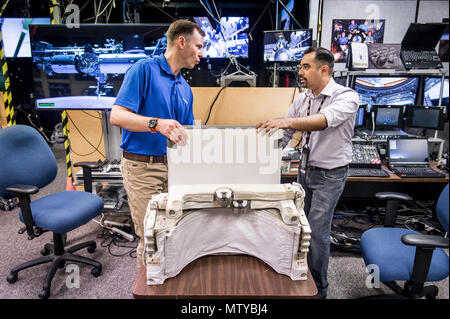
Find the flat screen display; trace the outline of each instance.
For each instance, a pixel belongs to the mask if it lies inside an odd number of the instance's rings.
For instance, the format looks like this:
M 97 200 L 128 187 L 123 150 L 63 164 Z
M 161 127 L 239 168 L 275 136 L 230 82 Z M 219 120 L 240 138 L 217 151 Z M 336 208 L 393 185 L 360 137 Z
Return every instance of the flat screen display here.
M 356 77 L 355 81 L 354 88 L 359 94 L 359 103 L 369 105 L 369 112 L 374 104 L 391 105 L 415 105 L 416 101 L 419 78 L 417 77 Z
M 110 24 L 82 25 L 78 29 L 74 28 L 70 29 L 63 25 L 30 25 L 33 68 L 34 91 L 37 109 L 106 109 L 111 108 L 122 83 L 125 72 L 137 61 L 159 55 L 165 52 L 167 42 L 165 34 L 168 28 L 168 24 L 124 24 L 118 25 Z
M 232 55 L 236 57 L 244 58 L 248 58 L 248 39 L 249 17 L 222 17 L 219 24 L 208 17 L 193 17 L 195 22 L 205 33 L 204 39 L 203 54 L 203 58 L 226 58 Z
M 363 106 L 359 106 L 358 110 L 356 114 L 355 124 L 355 128 L 364 126 L 365 124 L 365 119 L 366 107 L 365 105 Z
M 439 130 L 443 130 L 444 128 L 445 117 L 444 116 L 444 107 L 426 106 L 415 106 L 407 109 L 407 117 L 406 126 L 413 128 L 419 128 Z
M 428 144 L 427 139 L 419 139 L 415 138 L 411 139 L 404 138 L 402 139 L 392 139 L 388 140 L 388 147 L 389 163 L 392 164 L 410 163 L 411 164 L 417 163 L 418 164 L 424 164 L 429 162 L 428 149 Z
M 423 104 L 426 106 L 438 106 L 442 80 L 440 77 L 425 77 L 424 84 L 424 92 L 423 97 L 424 99 Z M 444 82 L 444 86 L 442 94 L 441 106 L 445 106 L 448 107 L 449 103 L 449 78 L 445 78 Z
M 264 62 L 300 62 L 306 50 L 312 46 L 312 29 L 298 29 L 300 30 L 280 31 L 264 31 Z
M 403 106 L 393 106 L 375 105 L 373 109 L 375 113 L 375 124 L 376 128 L 402 128 L 403 120 Z
M 31 53 L 29 29 L 29 24 L 50 24 L 50 18 L 0 18 L 1 27 L 1 31 L 4 49 L 4 53 L 6 58 L 20 58 L 24 57 L 29 58 L 31 57 Z

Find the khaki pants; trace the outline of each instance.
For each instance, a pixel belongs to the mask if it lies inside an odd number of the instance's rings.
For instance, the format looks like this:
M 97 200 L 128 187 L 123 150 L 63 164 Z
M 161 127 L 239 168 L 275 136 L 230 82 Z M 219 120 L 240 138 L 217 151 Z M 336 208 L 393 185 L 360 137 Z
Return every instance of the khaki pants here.
M 130 160 L 122 157 L 121 166 L 123 178 L 123 182 L 127 195 L 132 218 L 134 224 L 136 235 L 140 238 L 137 250 L 137 268 L 144 266 L 143 260 L 144 246 L 144 227 L 143 222 L 148 204 L 153 194 L 167 192 L 167 183 L 168 175 L 167 164 L 161 163 L 148 163 Z

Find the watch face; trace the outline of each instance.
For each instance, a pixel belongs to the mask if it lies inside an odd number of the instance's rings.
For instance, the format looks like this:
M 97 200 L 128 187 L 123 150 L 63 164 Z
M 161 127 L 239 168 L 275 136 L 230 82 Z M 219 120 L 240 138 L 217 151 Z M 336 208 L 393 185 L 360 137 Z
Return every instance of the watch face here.
M 149 128 L 155 128 L 157 124 L 157 120 L 155 119 L 150 119 L 148 123 Z

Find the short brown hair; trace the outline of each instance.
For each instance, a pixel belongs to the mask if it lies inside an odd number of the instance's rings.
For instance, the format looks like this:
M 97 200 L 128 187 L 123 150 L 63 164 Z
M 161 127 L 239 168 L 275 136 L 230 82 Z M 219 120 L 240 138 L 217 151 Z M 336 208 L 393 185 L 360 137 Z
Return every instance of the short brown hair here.
M 167 40 L 169 44 L 172 43 L 180 36 L 184 35 L 184 36 L 188 35 L 189 36 L 193 34 L 196 29 L 202 36 L 205 36 L 205 34 L 201 28 L 195 23 L 188 20 L 176 20 L 170 25 L 168 30 L 167 33 Z

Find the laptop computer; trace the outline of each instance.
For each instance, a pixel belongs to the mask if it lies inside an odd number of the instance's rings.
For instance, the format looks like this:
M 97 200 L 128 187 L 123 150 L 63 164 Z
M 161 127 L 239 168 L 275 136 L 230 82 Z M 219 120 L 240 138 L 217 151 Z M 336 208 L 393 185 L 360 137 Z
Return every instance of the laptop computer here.
M 444 67 L 435 49 L 441 37 L 446 26 L 444 23 L 411 23 L 401 43 L 401 56 L 405 69 L 435 69 Z
M 428 142 L 426 138 L 401 138 L 399 139 L 388 139 L 387 147 L 388 165 L 391 170 L 397 175 L 403 178 L 444 178 L 445 174 L 440 173 L 431 168 L 430 167 L 428 151 Z

